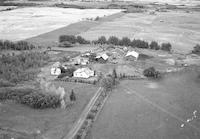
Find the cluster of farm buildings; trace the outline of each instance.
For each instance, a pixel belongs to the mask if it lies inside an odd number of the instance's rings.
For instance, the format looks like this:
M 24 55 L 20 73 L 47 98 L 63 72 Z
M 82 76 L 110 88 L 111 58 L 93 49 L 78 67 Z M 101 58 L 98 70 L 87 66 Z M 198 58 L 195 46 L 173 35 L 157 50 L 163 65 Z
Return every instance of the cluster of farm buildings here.
M 73 72 L 72 76 L 76 78 L 84 78 L 86 79 L 91 77 L 96 76 L 96 71 L 92 69 L 92 68 L 88 66 L 91 63 L 101 63 L 99 64 L 110 63 L 115 64 L 120 62 L 120 60 L 131 60 L 136 61 L 138 58 L 140 54 L 137 52 L 133 50 L 128 50 L 128 48 L 121 48 L 107 47 L 105 51 L 105 49 L 100 47 L 100 48 L 97 49 L 101 49 L 103 50 L 98 50 L 94 52 L 91 51 L 83 53 L 73 58 L 69 58 L 69 61 L 63 63 L 57 62 L 52 66 L 51 71 L 51 75 L 53 75 L 60 76 L 58 75 L 62 74 L 62 69 L 64 69 L 66 70 L 72 67 L 76 67 L 73 71 Z

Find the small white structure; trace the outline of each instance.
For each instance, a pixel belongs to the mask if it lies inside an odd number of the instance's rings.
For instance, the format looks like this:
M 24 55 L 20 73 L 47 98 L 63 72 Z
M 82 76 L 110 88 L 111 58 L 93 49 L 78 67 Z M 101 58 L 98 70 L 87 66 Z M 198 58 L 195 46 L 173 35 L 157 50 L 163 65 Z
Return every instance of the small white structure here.
M 51 75 L 56 75 L 57 76 L 61 74 L 61 68 L 60 70 L 61 63 L 59 62 L 57 62 L 53 64 L 50 72 L 51 72 Z
M 108 55 L 104 53 L 104 54 L 96 56 L 97 59 L 102 58 L 105 60 L 106 60 L 110 57 Z
M 56 75 L 57 76 L 61 74 L 61 69 L 56 67 L 52 67 L 54 68 L 51 68 L 51 75 Z
M 94 71 L 90 70 L 92 69 L 86 68 L 79 68 L 81 69 L 77 69 L 77 70 L 73 72 L 73 76 L 75 77 L 82 78 L 88 78 L 94 76 Z
M 139 55 L 139 53 L 134 51 L 128 51 L 125 57 L 127 58 L 128 57 L 134 57 L 136 61 L 138 59 Z

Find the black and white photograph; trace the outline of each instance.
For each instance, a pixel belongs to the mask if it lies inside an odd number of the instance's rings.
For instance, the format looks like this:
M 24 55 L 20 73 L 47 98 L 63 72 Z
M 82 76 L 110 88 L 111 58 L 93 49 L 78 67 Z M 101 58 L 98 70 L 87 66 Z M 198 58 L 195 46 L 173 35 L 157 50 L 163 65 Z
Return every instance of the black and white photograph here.
M 0 0 L 0 139 L 200 139 L 200 0 Z

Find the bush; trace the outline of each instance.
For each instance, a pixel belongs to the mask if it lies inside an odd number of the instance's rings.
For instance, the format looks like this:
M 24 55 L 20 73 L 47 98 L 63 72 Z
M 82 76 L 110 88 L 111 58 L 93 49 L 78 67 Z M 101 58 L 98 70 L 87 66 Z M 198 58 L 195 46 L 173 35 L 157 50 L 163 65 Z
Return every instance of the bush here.
M 124 37 L 119 41 L 119 45 L 124 46 L 130 46 L 131 45 L 131 41 L 128 37 Z
M 73 35 L 63 35 L 59 36 L 59 42 L 62 43 L 60 42 L 65 42 L 65 41 L 69 42 L 73 44 L 76 43 L 76 37 Z
M 111 36 L 110 38 L 109 36 L 108 43 L 108 44 L 119 45 L 119 39 L 117 37 L 113 36 Z
M 131 43 L 132 48 L 133 47 L 142 48 L 148 49 L 149 47 L 148 42 L 141 40 L 136 40 L 134 39 Z
M 169 43 L 162 43 L 161 48 L 161 50 L 168 51 L 170 52 L 172 48 L 171 44 Z
M 152 41 L 149 46 L 151 48 L 149 49 L 159 50 L 160 48 L 160 47 L 156 41 Z
M 196 54 L 200 54 L 200 44 L 195 44 L 197 45 L 193 48 L 192 53 Z
M 160 72 L 156 71 L 154 67 L 149 67 L 151 68 L 146 69 L 143 71 L 143 75 L 147 77 L 158 78 L 160 77 Z

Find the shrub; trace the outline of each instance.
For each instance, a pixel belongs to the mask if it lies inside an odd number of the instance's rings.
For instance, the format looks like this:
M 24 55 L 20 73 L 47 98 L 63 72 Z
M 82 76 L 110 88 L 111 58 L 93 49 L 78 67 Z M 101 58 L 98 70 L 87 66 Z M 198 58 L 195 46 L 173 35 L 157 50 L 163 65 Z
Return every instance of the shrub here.
M 141 40 L 136 40 L 134 39 L 131 43 L 132 48 L 133 47 L 142 48 L 147 48 L 145 49 L 149 48 L 148 42 Z
M 119 39 L 118 38 L 114 36 L 110 36 L 108 40 L 108 44 L 118 45 L 119 43 Z
M 124 46 L 130 46 L 131 45 L 131 41 L 128 37 L 124 37 L 119 41 L 119 45 Z
M 63 35 L 59 36 L 59 42 L 65 42 L 65 41 L 69 42 L 73 44 L 76 43 L 76 37 L 73 35 Z
M 149 49 L 159 50 L 160 48 L 160 47 L 156 41 L 152 41 L 149 46 L 151 48 Z
M 148 68 L 143 71 L 143 75 L 147 77 L 158 78 L 160 77 L 160 73 L 157 71 L 156 71 L 154 67 L 149 67 L 151 68 Z
M 170 52 L 172 48 L 171 44 L 169 43 L 162 43 L 161 48 L 161 50 L 168 51 Z
M 192 51 L 192 53 L 196 54 L 200 54 L 200 44 L 196 44 L 196 47 L 195 45 Z

